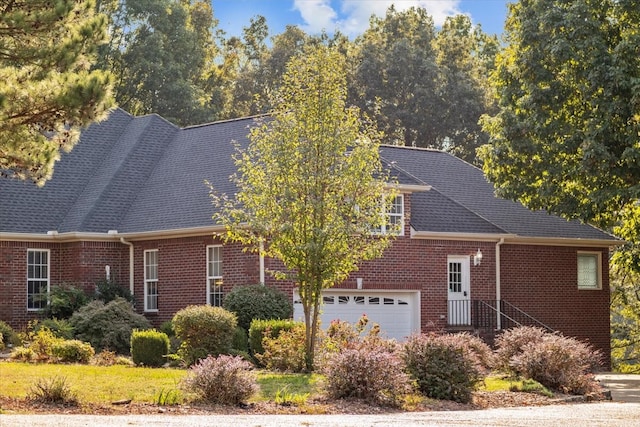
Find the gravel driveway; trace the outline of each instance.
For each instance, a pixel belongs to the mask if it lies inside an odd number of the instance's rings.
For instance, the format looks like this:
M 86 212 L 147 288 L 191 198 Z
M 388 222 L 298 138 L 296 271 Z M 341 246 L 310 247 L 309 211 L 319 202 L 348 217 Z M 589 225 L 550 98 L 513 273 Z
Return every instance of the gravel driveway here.
M 568 427 L 581 426 L 640 426 L 640 403 L 599 402 L 595 403 L 557 405 L 523 408 L 506 408 L 468 411 L 404 413 L 377 415 L 192 415 L 188 416 L 162 415 L 132 415 L 110 416 L 74 415 L 0 415 L 0 427 L 17 427 L 66 426 L 70 427 L 131 426 L 163 426 L 188 427 L 201 426 L 214 427 L 218 426 L 269 427 L 297 426 L 314 427 L 345 427 L 388 426 L 397 427 L 420 426 L 523 426 L 564 426 Z

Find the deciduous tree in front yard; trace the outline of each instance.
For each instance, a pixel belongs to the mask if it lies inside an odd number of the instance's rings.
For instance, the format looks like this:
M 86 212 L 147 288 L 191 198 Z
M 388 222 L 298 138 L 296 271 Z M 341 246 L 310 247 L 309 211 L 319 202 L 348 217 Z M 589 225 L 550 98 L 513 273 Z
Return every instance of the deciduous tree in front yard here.
M 213 196 L 220 208 L 215 218 L 227 227 L 225 239 L 244 243 L 254 250 L 262 250 L 263 254 L 282 261 L 284 269 L 272 272 L 276 278 L 296 281 L 305 316 L 305 352 L 307 369 L 312 370 L 322 291 L 346 279 L 361 261 L 380 256 L 388 243 L 387 236 L 371 237 L 371 230 L 381 226 L 385 220 L 383 210 L 391 192 L 385 191 L 385 172 L 378 154 L 378 134 L 361 119 L 358 109 L 346 107 L 346 85 L 344 59 L 338 52 L 324 46 L 317 46 L 305 50 L 304 54 L 290 60 L 280 88 L 271 104 L 279 106 L 265 122 L 251 130 L 249 148 L 239 150 L 236 159 L 237 173 L 233 178 L 239 190 L 234 200 Z

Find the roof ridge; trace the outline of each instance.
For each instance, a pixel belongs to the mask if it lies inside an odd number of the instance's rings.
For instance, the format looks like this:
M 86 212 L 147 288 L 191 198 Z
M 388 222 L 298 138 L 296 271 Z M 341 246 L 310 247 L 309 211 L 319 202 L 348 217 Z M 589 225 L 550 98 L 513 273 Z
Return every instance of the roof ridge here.
M 241 121 L 250 120 L 255 120 L 261 118 L 269 117 L 271 115 L 267 113 L 262 113 L 264 114 L 259 114 L 255 115 L 236 118 L 226 119 L 219 120 L 206 123 L 186 126 L 181 128 L 181 130 L 187 130 L 197 128 L 204 127 L 221 124 Z
M 79 201 L 92 180 L 92 176 L 89 176 L 82 187 L 76 194 L 75 198 L 67 206 L 67 208 L 57 225 L 58 228 L 62 228 L 68 220 L 70 213 L 75 212 L 75 207 Z M 105 122 L 109 121 L 112 117 L 111 115 L 115 113 L 114 112 L 122 114 L 128 119 L 126 126 L 122 126 L 118 135 L 118 141 L 126 131 L 126 130 L 135 120 L 137 118 L 119 107 L 117 107 L 111 111 L 104 121 Z M 100 125 L 101 121 L 93 124 L 96 125 Z M 109 150 L 110 152 L 113 148 Z

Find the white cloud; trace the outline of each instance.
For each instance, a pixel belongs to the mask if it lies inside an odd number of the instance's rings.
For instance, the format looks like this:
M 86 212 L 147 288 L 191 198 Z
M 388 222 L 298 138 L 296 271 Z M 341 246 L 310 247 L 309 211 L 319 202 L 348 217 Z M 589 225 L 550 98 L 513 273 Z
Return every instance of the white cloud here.
M 338 15 L 336 11 L 332 8 L 330 0 L 294 0 L 294 9 L 299 11 L 304 22 L 306 22 L 302 29 L 311 34 L 315 34 L 325 30 L 330 33 L 334 31 L 337 27 L 336 24 Z
M 458 7 L 460 0 L 355 0 L 300 0 L 294 0 L 294 9 L 299 11 L 305 23 L 303 29 L 307 32 L 313 34 L 319 33 L 323 29 L 330 33 L 337 29 L 349 36 L 356 36 L 368 28 L 371 15 L 375 15 L 379 17 L 384 17 L 388 8 L 394 4 L 396 11 L 403 11 L 413 7 L 420 7 L 425 9 L 433 18 L 437 27 L 443 24 L 446 17 L 462 13 Z

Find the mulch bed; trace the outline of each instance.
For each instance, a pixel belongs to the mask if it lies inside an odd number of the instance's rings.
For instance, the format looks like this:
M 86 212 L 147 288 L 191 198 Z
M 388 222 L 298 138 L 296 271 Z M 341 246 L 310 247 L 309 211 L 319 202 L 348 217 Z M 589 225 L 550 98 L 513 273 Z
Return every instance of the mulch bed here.
M 370 405 L 360 400 L 334 400 L 310 399 L 304 406 L 284 406 L 269 402 L 263 402 L 240 406 L 196 405 L 172 405 L 162 406 L 153 404 L 132 402 L 124 404 L 81 404 L 76 406 L 41 403 L 26 399 L 19 399 L 0 396 L 0 413 L 65 414 L 123 415 L 130 414 L 206 415 L 211 414 L 365 414 L 391 413 L 402 411 L 397 409 Z M 444 411 L 477 410 L 504 407 L 520 407 L 562 404 L 580 401 L 603 400 L 602 396 L 591 397 L 557 396 L 551 398 L 532 393 L 514 392 L 475 392 L 471 403 L 465 404 L 440 400 L 429 400 L 415 407 L 413 411 Z

